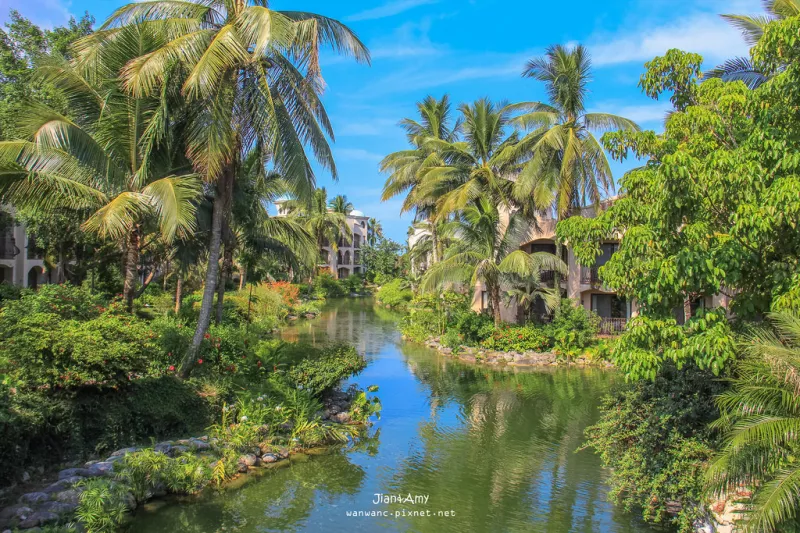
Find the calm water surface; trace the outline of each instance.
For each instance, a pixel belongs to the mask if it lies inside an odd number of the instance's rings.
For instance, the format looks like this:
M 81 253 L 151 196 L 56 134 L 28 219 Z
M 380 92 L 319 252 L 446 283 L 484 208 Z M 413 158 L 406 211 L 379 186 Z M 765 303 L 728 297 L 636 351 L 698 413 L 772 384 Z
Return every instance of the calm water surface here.
M 651 529 L 607 501 L 606 475 L 592 452 L 575 452 L 582 442 L 584 429 L 598 418 L 597 403 L 615 378 L 613 373 L 596 370 L 497 371 L 467 366 L 442 358 L 429 349 L 401 341 L 396 325 L 397 317 L 365 299 L 330 302 L 320 319 L 299 323 L 282 333 L 287 340 L 323 343 L 331 340 L 351 342 L 371 361 L 367 369 L 354 380 L 363 386 L 378 384 L 383 405 L 382 418 L 371 432 L 372 436 L 357 445 L 319 455 L 298 457 L 282 468 L 265 471 L 221 492 L 209 490 L 199 497 L 157 503 L 138 513 L 132 529 L 137 533 L 220 532 L 507 532 L 643 532 Z M 427 497 L 427 502 L 375 504 L 376 494 Z M 358 513 L 390 516 L 351 516 Z

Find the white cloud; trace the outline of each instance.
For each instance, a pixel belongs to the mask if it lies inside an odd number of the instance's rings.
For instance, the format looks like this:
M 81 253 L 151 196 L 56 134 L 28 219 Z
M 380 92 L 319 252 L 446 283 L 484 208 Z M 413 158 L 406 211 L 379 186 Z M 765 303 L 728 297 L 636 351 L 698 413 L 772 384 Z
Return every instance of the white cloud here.
M 336 137 L 361 136 L 377 136 L 387 133 L 387 130 L 392 130 L 397 124 L 397 120 L 387 119 L 370 119 L 369 121 L 361 122 L 346 120 L 339 121 L 340 126 L 336 129 Z
M 396 15 L 404 12 L 419 6 L 433 4 L 438 2 L 438 0 L 397 0 L 377 7 L 360 12 L 347 17 L 346 20 L 351 21 L 359 21 L 380 19 Z
M 738 55 L 747 55 L 748 49 L 739 32 L 728 24 L 715 13 L 695 13 L 661 25 L 643 25 L 632 32 L 628 31 L 622 36 L 596 35 L 588 40 L 594 65 L 601 66 L 646 61 L 663 54 L 672 47 L 686 51 L 700 53 L 706 61 L 715 62 Z

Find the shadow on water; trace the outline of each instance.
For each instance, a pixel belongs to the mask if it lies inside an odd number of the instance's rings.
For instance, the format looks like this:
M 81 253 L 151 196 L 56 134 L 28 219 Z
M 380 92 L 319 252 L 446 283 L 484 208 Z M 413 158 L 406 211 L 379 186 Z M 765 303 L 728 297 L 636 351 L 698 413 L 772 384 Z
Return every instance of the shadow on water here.
M 219 492 L 208 491 L 199 497 L 158 504 L 138 514 L 132 527 L 135 532 L 360 532 L 383 531 L 396 532 L 643 532 L 651 529 L 608 502 L 605 475 L 595 455 L 578 451 L 585 428 L 596 420 L 599 400 L 616 378 L 613 373 L 592 369 L 495 370 L 466 366 L 441 357 L 422 346 L 402 342 L 396 326 L 397 316 L 365 299 L 330 302 L 319 320 L 296 322 L 281 333 L 286 340 L 322 344 L 332 341 L 352 343 L 372 361 L 357 381 L 362 385 L 379 384 L 384 411 L 370 438 L 354 446 L 296 459 L 290 465 L 247 478 L 242 484 Z M 375 504 L 379 494 L 416 500 Z

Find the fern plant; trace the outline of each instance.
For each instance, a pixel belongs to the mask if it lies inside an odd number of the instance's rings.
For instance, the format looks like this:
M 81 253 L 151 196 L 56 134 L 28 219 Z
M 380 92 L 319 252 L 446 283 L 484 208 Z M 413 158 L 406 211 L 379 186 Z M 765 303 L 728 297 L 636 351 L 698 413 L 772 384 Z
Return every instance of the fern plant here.
M 84 527 L 87 533 L 115 533 L 125 521 L 128 508 L 125 499 L 125 489 L 119 484 L 103 478 L 85 480 L 81 485 L 85 489 L 81 495 L 78 507 L 76 511 L 76 516 Z

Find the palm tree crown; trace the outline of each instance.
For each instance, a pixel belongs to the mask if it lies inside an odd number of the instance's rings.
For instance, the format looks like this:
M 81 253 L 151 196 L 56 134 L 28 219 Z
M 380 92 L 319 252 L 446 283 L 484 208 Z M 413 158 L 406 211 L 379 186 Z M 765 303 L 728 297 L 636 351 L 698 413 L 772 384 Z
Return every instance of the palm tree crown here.
M 328 205 L 329 209 L 335 212 L 344 214 L 345 215 L 349 215 L 354 209 L 354 205 L 347 199 L 346 195 L 335 195 L 331 200 Z

